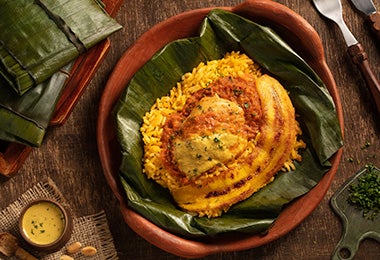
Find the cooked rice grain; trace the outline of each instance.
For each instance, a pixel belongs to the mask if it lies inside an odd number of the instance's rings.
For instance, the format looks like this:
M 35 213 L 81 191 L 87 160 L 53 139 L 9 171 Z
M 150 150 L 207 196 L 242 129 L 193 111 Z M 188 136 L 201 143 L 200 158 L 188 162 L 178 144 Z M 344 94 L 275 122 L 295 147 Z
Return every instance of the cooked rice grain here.
M 261 76 L 260 68 L 247 55 L 236 52 L 232 52 L 226 54 L 222 59 L 210 61 L 206 63 L 201 63 L 190 72 L 183 75 L 181 81 L 176 86 L 172 88 L 168 96 L 162 97 L 156 100 L 150 111 L 146 113 L 143 119 L 143 124 L 140 130 L 143 136 L 144 148 L 144 164 L 143 171 L 148 177 L 153 179 L 166 188 L 168 182 L 170 186 L 176 187 L 179 185 L 173 177 L 164 170 L 161 157 L 162 145 L 161 141 L 162 130 L 168 116 L 183 109 L 187 99 L 194 93 L 201 89 L 207 88 L 212 83 L 220 77 L 240 77 L 244 78 L 248 74 L 255 78 Z M 208 177 L 216 176 L 218 173 L 216 172 Z

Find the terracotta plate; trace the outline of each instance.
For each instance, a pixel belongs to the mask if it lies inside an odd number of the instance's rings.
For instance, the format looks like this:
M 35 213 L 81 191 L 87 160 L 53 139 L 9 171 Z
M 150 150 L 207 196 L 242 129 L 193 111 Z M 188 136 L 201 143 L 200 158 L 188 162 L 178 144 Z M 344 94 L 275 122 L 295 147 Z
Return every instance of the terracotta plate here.
M 162 229 L 127 207 L 124 191 L 119 180 L 119 166 L 121 155 L 114 128 L 114 121 L 111 111 L 127 84 L 133 76 L 152 56 L 156 52 L 169 42 L 181 38 L 196 36 L 201 23 L 211 8 L 206 8 L 187 12 L 177 15 L 155 26 L 140 37 L 131 48 L 126 51 L 119 61 L 109 79 L 101 99 L 99 111 L 97 135 L 99 152 L 105 177 L 120 203 L 120 207 L 126 223 L 138 234 L 154 245 L 173 254 L 190 258 L 203 256 L 219 252 L 243 250 L 260 246 L 281 237 L 293 229 L 300 223 L 314 210 L 325 195 L 335 175 L 343 150 L 338 151 L 331 160 L 332 168 L 323 178 L 316 187 L 304 196 L 296 200 L 283 211 L 274 225 L 265 236 L 253 235 L 227 235 L 208 240 L 196 240 L 186 239 L 170 233 Z M 278 32 L 306 61 L 316 72 L 326 84 L 333 98 L 336 105 L 339 121 L 343 130 L 343 122 L 342 109 L 334 80 L 329 69 L 326 64 L 320 38 L 314 29 L 303 18 L 283 5 L 267 0 L 249 0 L 235 7 L 223 7 L 223 9 L 229 10 L 258 23 L 269 26 Z

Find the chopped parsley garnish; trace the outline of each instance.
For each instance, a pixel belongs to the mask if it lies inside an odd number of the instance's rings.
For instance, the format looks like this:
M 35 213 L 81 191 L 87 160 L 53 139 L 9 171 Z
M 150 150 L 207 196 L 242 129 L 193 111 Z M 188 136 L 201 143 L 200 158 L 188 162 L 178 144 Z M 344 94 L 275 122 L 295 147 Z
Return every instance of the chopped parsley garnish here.
M 242 94 L 244 92 L 240 89 L 233 89 L 233 92 L 235 96 L 238 96 Z
M 363 211 L 363 216 L 373 221 L 377 216 L 380 210 L 380 178 L 379 171 L 372 165 L 366 165 L 366 173 L 358 178 L 358 182 L 356 184 L 352 184 L 349 188 L 349 195 L 347 200 L 350 204 Z
M 363 150 L 369 148 L 371 145 L 372 144 L 368 141 L 360 148 Z

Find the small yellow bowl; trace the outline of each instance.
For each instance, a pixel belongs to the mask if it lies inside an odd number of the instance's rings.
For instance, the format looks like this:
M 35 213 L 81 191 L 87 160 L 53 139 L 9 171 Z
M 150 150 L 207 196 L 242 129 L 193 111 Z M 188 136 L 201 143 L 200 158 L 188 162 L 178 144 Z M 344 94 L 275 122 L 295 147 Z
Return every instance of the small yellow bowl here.
M 22 211 L 19 220 L 19 228 L 21 235 L 25 241 L 37 250 L 45 252 L 53 252 L 58 250 L 64 246 L 67 243 L 71 236 L 73 224 L 71 214 L 62 205 L 55 201 L 50 199 L 41 199 L 30 202 Z

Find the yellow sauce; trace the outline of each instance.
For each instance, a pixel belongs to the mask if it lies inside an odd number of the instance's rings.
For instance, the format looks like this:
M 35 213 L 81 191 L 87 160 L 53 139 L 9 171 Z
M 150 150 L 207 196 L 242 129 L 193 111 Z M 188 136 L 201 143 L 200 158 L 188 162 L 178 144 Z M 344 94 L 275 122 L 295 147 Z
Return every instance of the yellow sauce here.
M 211 97 L 203 97 L 193 109 L 182 125 L 180 131 L 183 134 L 174 139 L 172 148 L 173 150 L 173 158 L 176 163 L 179 170 L 186 174 L 188 179 L 199 176 L 219 165 L 219 167 L 233 160 L 244 151 L 248 143 L 246 135 L 244 131 L 232 132 L 237 128 L 243 128 L 245 121 L 243 109 L 235 103 L 216 95 Z
M 59 207 L 49 202 L 45 201 L 34 204 L 26 210 L 22 219 L 22 224 L 24 232 L 29 239 L 36 244 L 45 245 L 55 242 L 62 234 L 64 230 L 65 225 L 65 221 L 64 216 L 62 212 Z

